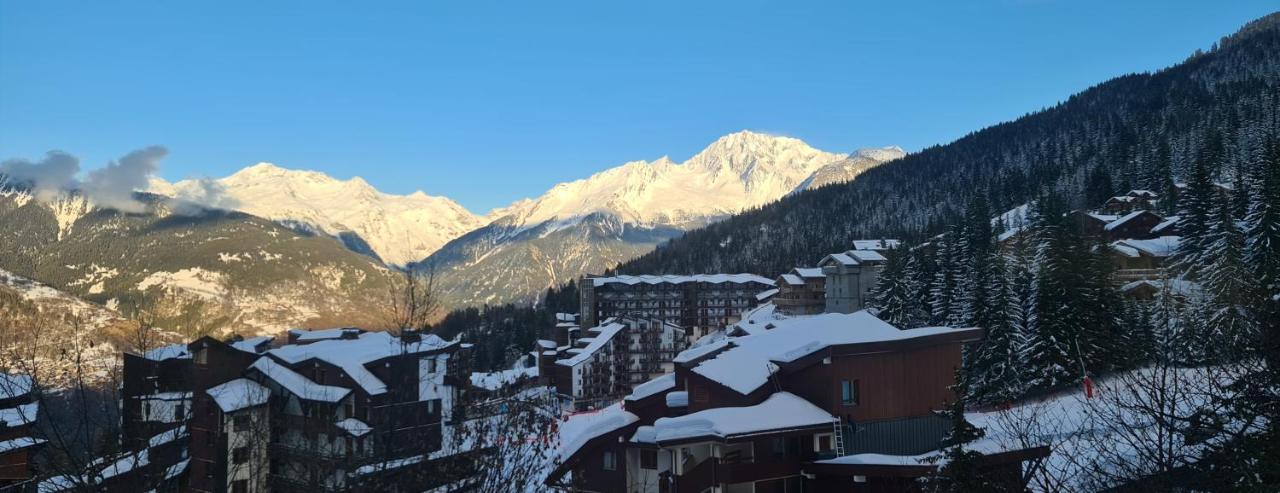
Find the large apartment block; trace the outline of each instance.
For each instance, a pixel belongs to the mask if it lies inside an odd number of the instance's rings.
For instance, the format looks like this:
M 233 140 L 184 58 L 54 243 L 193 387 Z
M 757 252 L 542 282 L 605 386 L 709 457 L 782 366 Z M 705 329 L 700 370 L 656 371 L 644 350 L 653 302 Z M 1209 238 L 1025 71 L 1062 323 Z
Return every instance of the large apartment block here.
M 685 330 L 669 322 L 659 319 L 611 318 L 599 326 L 591 328 L 570 347 L 556 354 L 561 358 L 554 362 L 552 380 L 559 394 L 571 402 L 572 407 L 581 409 L 603 407 L 620 399 L 631 391 L 634 387 L 673 370 L 673 357 L 687 346 Z
M 271 338 L 222 341 L 210 337 L 125 356 L 122 417 L 129 452 L 120 459 L 131 465 L 109 469 L 119 480 L 102 482 L 104 491 L 134 491 L 253 492 L 260 491 L 295 492 L 348 491 L 361 488 L 426 490 L 452 478 L 433 473 L 428 456 L 446 446 L 454 420 L 463 418 L 460 404 L 469 367 L 465 344 L 411 332 L 398 336 L 354 328 L 290 332 L 284 345 L 270 349 Z M 48 491 L 60 491 L 54 481 Z
M 935 414 L 953 399 L 954 370 L 961 365 L 963 345 L 982 339 L 983 329 L 921 328 L 901 331 L 864 311 L 789 318 L 769 316 L 769 320 L 737 326 L 743 335 L 688 349 L 675 358 L 675 371 L 636 387 L 623 406 L 606 409 L 608 415 L 594 418 L 594 428 L 568 444 L 561 463 L 549 476 L 546 484 L 574 491 L 626 491 L 635 493 L 857 491 L 911 491 L 917 480 L 933 473 L 939 467 L 926 458 L 937 452 L 950 428 L 950 421 Z M 1022 462 L 1047 456 L 1047 447 L 1005 448 L 991 439 L 975 445 L 988 451 L 980 466 L 1008 482 L 1011 492 L 1025 489 Z
M 581 305 L 580 322 L 583 327 L 595 326 L 604 320 L 615 317 L 664 320 L 686 329 L 690 338 L 695 339 L 738 320 L 743 312 L 757 305 L 761 294 L 774 289 L 774 281 L 754 274 L 699 274 L 695 275 L 624 275 L 604 277 L 584 276 L 579 283 Z

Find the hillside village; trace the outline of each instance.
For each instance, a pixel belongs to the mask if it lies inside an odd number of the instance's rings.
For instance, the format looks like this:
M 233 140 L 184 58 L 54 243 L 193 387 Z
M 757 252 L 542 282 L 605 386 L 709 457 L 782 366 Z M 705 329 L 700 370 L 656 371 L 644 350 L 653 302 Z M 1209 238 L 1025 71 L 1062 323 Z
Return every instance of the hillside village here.
M 102 207 L 104 172 L 42 185 L 44 166 L 67 168 L 71 155 L 51 151 L 42 162 L 0 161 L 0 493 L 500 492 L 755 493 L 827 492 L 1280 491 L 1280 104 L 1280 14 L 1270 14 L 1169 69 L 1114 78 L 1050 108 L 909 154 L 896 147 L 828 154 L 796 139 L 744 131 L 722 137 L 680 165 L 667 158 L 623 164 L 479 217 L 441 196 L 381 194 L 364 182 L 262 164 L 219 181 L 234 193 L 219 197 L 215 181 L 139 181 Z M 168 151 L 152 146 L 120 160 L 151 166 Z
M 948 475 L 947 463 L 956 453 L 971 454 L 976 473 L 1001 489 L 1022 490 L 1064 470 L 1063 441 L 1047 435 L 1011 438 L 1006 412 L 1047 405 L 1078 421 L 1081 407 L 1102 407 L 1100 373 L 1084 368 L 1046 401 L 981 408 L 993 396 L 970 392 L 996 327 L 892 325 L 895 282 L 912 276 L 901 268 L 903 258 L 943 255 L 955 238 L 943 235 L 915 246 L 896 239 L 868 239 L 772 278 L 749 274 L 583 276 L 578 282 L 578 313 L 559 313 L 556 324 L 508 372 L 472 372 L 470 343 L 411 330 L 388 333 L 353 328 L 289 331 L 281 337 L 204 338 L 123 354 L 119 452 L 83 462 L 78 472 L 45 470 L 33 457 L 52 444 L 36 430 L 42 395 L 30 377 L 10 376 L 5 387 L 0 462 L 8 489 L 40 491 L 420 491 L 484 491 L 484 484 L 587 491 L 669 492 L 742 491 L 910 490 Z M 1167 299 L 1186 300 L 1204 289 L 1197 283 L 1171 277 L 1172 258 L 1182 241 L 1179 217 L 1157 214 L 1158 194 L 1138 189 L 1109 199 L 1095 210 L 1062 212 L 1060 221 L 1081 238 L 1095 238 L 1093 255 L 1109 261 L 1117 302 L 1156 305 Z M 1012 259 L 1040 238 L 1034 206 L 1016 209 L 989 220 L 996 255 Z M 956 432 L 982 422 L 987 433 L 960 440 Z M 1214 184 L 1219 197 L 1229 197 L 1230 189 Z

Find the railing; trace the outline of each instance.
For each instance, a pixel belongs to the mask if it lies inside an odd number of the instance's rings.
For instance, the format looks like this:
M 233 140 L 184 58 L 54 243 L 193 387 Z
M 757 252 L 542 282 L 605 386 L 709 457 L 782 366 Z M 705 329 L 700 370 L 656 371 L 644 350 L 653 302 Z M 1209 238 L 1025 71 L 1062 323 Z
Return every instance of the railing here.
M 1123 282 L 1130 282 L 1140 280 L 1157 280 L 1162 279 L 1165 275 L 1164 269 L 1121 269 L 1114 272 L 1116 279 Z
M 716 484 L 716 470 L 719 460 L 713 457 L 706 459 L 691 469 L 676 478 L 676 493 L 700 493 Z

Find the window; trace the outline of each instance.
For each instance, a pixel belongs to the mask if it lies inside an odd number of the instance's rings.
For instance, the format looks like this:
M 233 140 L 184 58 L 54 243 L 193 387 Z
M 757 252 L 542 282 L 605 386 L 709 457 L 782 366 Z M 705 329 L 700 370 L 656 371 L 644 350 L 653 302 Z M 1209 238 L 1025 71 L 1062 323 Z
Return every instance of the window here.
M 195 355 L 195 363 L 199 365 L 208 365 L 208 349 L 202 349 L 197 351 Z
M 175 404 L 174 419 L 177 420 L 183 420 L 185 417 L 185 406 L 183 401 L 179 401 Z
M 249 493 L 248 484 L 248 480 L 237 480 L 232 483 L 231 489 L 232 493 Z
M 657 450 L 643 449 L 640 452 L 640 466 L 642 469 L 657 470 Z
M 841 380 L 841 399 L 843 404 L 849 406 L 855 406 L 859 404 L 859 380 Z
M 814 442 L 815 452 L 828 452 L 833 449 L 832 444 L 833 434 L 829 433 L 821 434 L 814 435 Z
M 617 467 L 616 460 L 616 454 L 612 451 L 605 451 L 603 457 L 603 469 L 609 471 L 615 471 Z
M 786 438 L 772 438 L 772 452 L 774 456 L 778 457 L 782 457 L 786 455 Z
M 428 373 L 435 373 L 437 370 L 437 362 L 435 358 L 428 358 L 427 361 Z
M 238 447 L 232 450 L 232 462 L 237 465 L 246 463 L 248 460 L 248 447 Z
M 250 425 L 250 419 L 248 415 L 242 414 L 233 417 L 233 430 L 236 432 L 244 432 L 249 431 Z

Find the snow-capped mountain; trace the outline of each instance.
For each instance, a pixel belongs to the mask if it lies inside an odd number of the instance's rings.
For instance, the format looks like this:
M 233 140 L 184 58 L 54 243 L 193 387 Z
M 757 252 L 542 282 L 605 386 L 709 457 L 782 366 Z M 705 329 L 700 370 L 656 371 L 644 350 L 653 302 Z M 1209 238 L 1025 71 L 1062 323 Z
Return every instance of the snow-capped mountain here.
M 855 178 L 863 172 L 880 164 L 903 157 L 907 153 L 899 147 L 893 145 L 888 147 L 860 149 L 844 159 L 826 165 L 816 170 L 795 189 L 793 193 L 820 187 L 831 184 L 847 182 Z
M 649 250 L 664 240 L 752 207 L 759 206 L 812 186 L 840 181 L 840 171 L 849 179 L 877 163 L 902 156 L 902 150 L 895 147 L 862 150 L 848 155 L 817 150 L 799 139 L 742 131 L 722 137 L 683 163 L 676 163 L 666 156 L 653 161 L 632 161 L 576 181 L 558 184 L 537 199 L 522 200 L 490 214 L 492 222 L 445 245 L 427 260 L 442 276 L 441 284 L 448 298 L 456 304 L 532 301 L 546 287 L 588 272 L 598 272 Z
M 339 238 L 352 250 L 373 254 L 390 265 L 403 265 L 426 257 L 450 240 L 484 225 L 487 221 L 447 198 L 428 195 L 420 191 L 407 195 L 394 195 L 380 192 L 359 177 L 341 181 L 320 172 L 287 169 L 268 163 L 261 163 L 243 169 L 230 176 L 216 180 L 184 180 L 172 184 L 154 178 L 149 191 L 211 207 L 237 210 L 283 223 L 298 229 L 308 230 Z
M 814 172 L 830 164 L 840 162 L 849 156 L 814 149 L 799 139 L 742 131 L 722 137 L 684 163 L 677 164 L 665 156 L 653 161 L 634 161 L 594 174 L 587 178 L 557 185 L 537 199 L 521 201 L 491 214 L 495 222 L 519 231 L 543 225 L 549 221 L 571 222 L 595 213 L 613 214 L 624 222 L 642 226 L 666 225 L 686 227 L 704 224 L 708 219 L 728 216 L 744 209 L 774 201 L 792 191 Z

